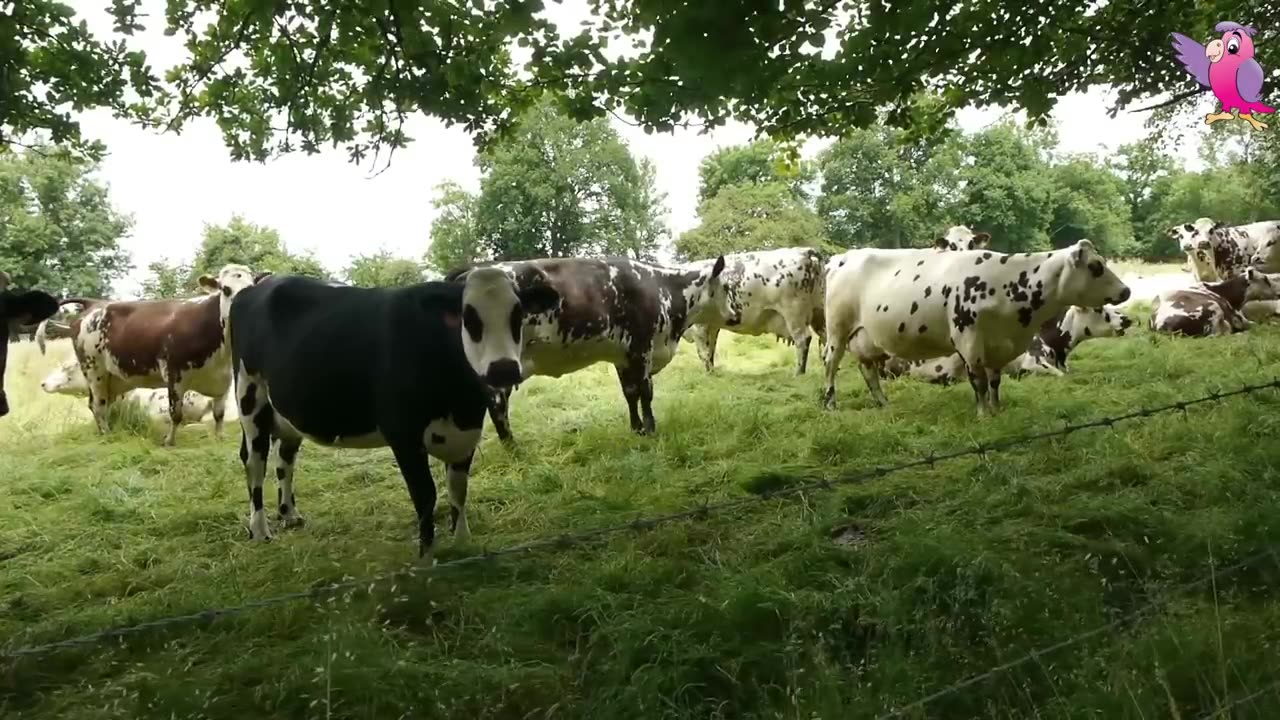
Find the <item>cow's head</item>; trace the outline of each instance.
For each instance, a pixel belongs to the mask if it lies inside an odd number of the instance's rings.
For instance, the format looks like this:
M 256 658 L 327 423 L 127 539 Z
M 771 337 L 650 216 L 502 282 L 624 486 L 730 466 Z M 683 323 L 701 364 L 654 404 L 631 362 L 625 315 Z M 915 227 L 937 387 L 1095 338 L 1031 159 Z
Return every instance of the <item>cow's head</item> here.
M 37 290 L 22 291 L 9 289 L 10 279 L 8 275 L 0 271 L 0 328 L 4 335 L 0 339 L 0 418 L 9 413 L 9 407 L 3 384 L 6 369 L 10 329 L 17 325 L 29 325 L 42 322 L 56 313 L 58 309 L 58 301 L 50 294 Z
M 1084 339 L 1123 336 L 1128 328 L 1132 326 L 1132 319 L 1118 308 L 1109 306 L 1095 308 L 1075 306 L 1071 310 L 1071 318 L 1067 328 L 1074 340 L 1078 342 Z
M 534 266 L 526 266 L 515 283 L 502 269 L 491 267 L 474 268 L 465 274 L 460 321 L 464 353 L 470 365 L 486 384 L 501 389 L 514 386 L 524 378 L 521 357 L 524 342 L 523 331 L 526 316 L 551 311 L 559 306 L 560 295 L 544 272 Z M 446 316 L 447 325 L 454 326 L 460 318 Z
M 683 290 L 687 309 L 687 324 L 703 323 L 718 318 L 728 326 L 736 326 L 742 322 L 741 307 L 736 307 L 726 290 L 722 277 L 726 262 L 722 254 L 712 263 L 695 272 Z
M 1067 261 L 1059 279 L 1059 291 L 1061 299 L 1072 304 L 1087 307 L 1098 307 L 1103 305 L 1123 303 L 1129 299 L 1131 291 L 1107 265 L 1105 260 L 1088 239 L 1082 239 L 1065 249 Z
M 1280 273 L 1274 274 L 1264 273 L 1253 267 L 1248 267 L 1244 270 L 1243 275 L 1247 283 L 1245 294 L 1245 301 L 1264 300 L 1273 300 L 1280 299 Z
M 945 235 L 935 239 L 933 246 L 937 251 L 949 251 L 953 252 L 979 249 L 988 247 L 990 239 L 989 233 L 983 232 L 975 233 L 966 225 L 957 225 L 948 229 Z
M 263 279 L 271 275 L 270 271 L 256 274 L 247 266 L 236 264 L 229 264 L 223 267 L 216 278 L 208 275 L 201 275 L 197 281 L 200 287 L 211 293 L 216 293 L 220 294 L 221 315 L 224 320 L 228 317 L 232 301 L 239 292 L 259 282 Z
M 1261 271 L 1275 273 L 1280 271 L 1280 223 L 1277 223 L 1265 240 L 1259 243 L 1249 261 L 1251 265 Z
M 1203 216 L 1194 222 L 1173 226 L 1166 231 L 1166 235 L 1172 240 L 1178 243 L 1179 248 L 1186 256 L 1193 274 L 1199 281 L 1214 281 L 1220 279 L 1214 255 L 1215 248 L 1224 240 L 1226 233 L 1226 225 Z
M 74 357 L 65 361 L 56 369 L 50 372 L 41 382 L 41 388 L 44 392 L 77 396 L 88 396 L 88 386 L 78 362 Z

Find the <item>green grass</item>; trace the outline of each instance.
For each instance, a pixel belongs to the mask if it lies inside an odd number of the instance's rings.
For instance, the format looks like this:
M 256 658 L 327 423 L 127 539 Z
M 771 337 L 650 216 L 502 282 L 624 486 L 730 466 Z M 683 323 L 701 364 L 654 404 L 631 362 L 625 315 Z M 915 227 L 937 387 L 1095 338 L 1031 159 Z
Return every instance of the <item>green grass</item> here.
M 311 602 L 302 602 L 0 664 L 0 716 L 31 718 L 821 718 L 872 717 L 1032 651 L 1068 639 L 1161 598 L 1161 610 L 941 697 L 907 718 L 1196 718 L 1275 681 L 1280 659 L 1280 563 L 1273 557 L 1189 590 L 1178 589 L 1280 541 L 1280 396 L 1270 391 L 981 458 L 975 457 L 581 546 L 514 557 Z M 1150 335 L 1140 326 L 1127 338 L 1089 342 L 1073 356 L 1070 376 L 1006 382 L 1004 415 L 978 423 L 969 387 L 940 388 L 903 380 L 886 384 L 891 407 L 874 409 L 853 366 L 842 369 L 838 411 L 820 411 L 820 362 L 799 378 L 792 376 L 792 350 L 771 340 L 722 335 L 718 370 L 708 377 L 688 346 L 656 380 L 657 438 L 633 437 L 613 370 L 602 365 L 560 380 L 534 379 L 512 398 L 517 450 L 501 447 L 489 427 L 475 463 L 469 509 L 475 544 L 458 548 L 442 531 L 441 562 L 555 533 L 576 531 L 919 457 L 1005 436 L 1183 399 L 1277 375 L 1280 328 L 1267 326 L 1226 338 L 1182 340 Z M 9 648 L 393 570 L 416 555 L 411 504 L 388 451 L 332 451 L 304 444 L 296 494 L 309 523 L 264 545 L 248 543 L 236 425 L 217 441 L 208 426 L 183 428 L 176 449 L 161 448 L 159 425 L 99 438 L 80 399 L 43 396 L 34 383 L 65 349 L 57 344 L 50 359 L 15 347 L 8 380 L 14 415 L 0 423 L 0 633 Z M 1280 694 L 1272 690 L 1224 717 L 1280 717 Z

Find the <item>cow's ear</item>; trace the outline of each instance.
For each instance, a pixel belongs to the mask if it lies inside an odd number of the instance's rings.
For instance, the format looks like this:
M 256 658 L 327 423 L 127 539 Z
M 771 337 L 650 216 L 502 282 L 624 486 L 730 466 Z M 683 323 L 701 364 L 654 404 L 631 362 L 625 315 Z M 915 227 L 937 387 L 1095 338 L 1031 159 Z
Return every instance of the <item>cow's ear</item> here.
M 254 275 L 254 285 L 260 282 L 264 279 L 273 275 L 272 271 L 264 271 Z
M 525 314 L 537 314 L 552 311 L 559 305 L 561 296 L 555 288 L 545 282 L 541 282 L 520 290 L 517 295 Z
M 216 278 L 212 278 L 214 277 L 207 275 L 201 275 L 197 280 L 197 284 L 202 288 L 210 292 L 216 292 L 220 290 L 220 285 Z
M 987 248 L 990 240 L 990 234 L 985 232 L 979 232 L 974 235 L 973 243 L 974 247 Z
M 724 270 L 726 265 L 725 259 L 723 255 L 717 257 L 709 278 L 713 279 L 718 278 Z
M 934 240 L 933 245 L 934 248 L 940 251 L 944 251 L 948 250 L 949 246 L 947 239 L 944 237 L 939 237 Z

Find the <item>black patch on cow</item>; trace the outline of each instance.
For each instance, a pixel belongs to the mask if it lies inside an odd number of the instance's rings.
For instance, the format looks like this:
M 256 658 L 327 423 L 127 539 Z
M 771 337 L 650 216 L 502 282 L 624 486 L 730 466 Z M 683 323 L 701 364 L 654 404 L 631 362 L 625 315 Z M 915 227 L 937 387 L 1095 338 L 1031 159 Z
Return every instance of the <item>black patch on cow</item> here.
M 919 328 L 919 334 L 923 334 L 927 332 L 927 325 L 926 325 L 921 324 Z
M 921 260 L 917 262 L 917 267 L 921 266 L 924 264 L 924 260 Z
M 988 252 L 984 252 L 982 256 L 982 259 L 987 260 L 985 259 L 989 259 L 992 257 L 992 253 Z
M 932 292 L 931 286 L 926 286 L 923 293 L 925 298 L 931 297 L 930 296 Z
M 976 321 L 976 315 L 972 309 L 963 304 L 960 295 L 957 293 L 954 303 L 953 325 L 957 330 L 962 331 L 974 325 Z
M 949 285 L 944 285 L 942 289 L 942 294 L 944 301 L 950 298 L 952 290 Z
M 1097 260 L 1093 260 L 1088 263 L 1087 267 L 1092 277 L 1097 278 L 1101 278 L 1104 272 L 1104 267 L 1101 261 Z
M 264 506 L 263 497 L 263 489 L 260 485 L 253 488 L 250 493 L 252 505 L 255 511 L 262 511 Z
M 1009 255 L 1004 255 L 1000 260 L 1000 264 L 1005 264 L 1009 261 L 1010 257 Z
M 901 268 L 899 268 L 899 269 L 895 271 L 894 276 L 895 277 L 897 277 L 901 272 Z
M 919 308 L 918 303 L 913 301 L 910 310 L 909 314 L 913 314 L 917 312 L 918 308 Z
M 1032 274 L 1038 274 L 1039 271 L 1041 266 L 1040 265 L 1036 265 L 1032 270 Z
M 246 417 L 251 415 L 256 406 L 256 384 L 252 383 L 248 383 L 243 397 L 240 402 L 240 411 L 241 415 Z
M 983 263 L 985 258 L 981 257 L 980 257 L 975 260 L 975 266 L 980 265 Z
M 230 287 L 223 286 L 221 289 L 222 294 L 226 297 L 231 297 L 232 291 Z
M 1086 337 L 1090 337 L 1092 336 L 1092 332 L 1090 328 L 1086 327 L 1084 332 Z
M 463 324 L 472 341 L 478 343 L 481 341 L 483 334 L 483 323 L 474 307 L 469 304 L 463 309 Z
M 906 327 L 905 322 L 901 322 L 899 326 L 898 331 L 900 333 L 904 332 Z
M 1023 327 L 1027 327 L 1031 324 L 1033 317 L 1033 310 L 1029 307 L 1024 307 L 1018 308 L 1018 316 L 1019 322 Z
M 435 433 L 431 433 L 431 442 L 434 444 L 441 444 L 445 442 L 446 438 L 442 435 Z
M 944 368 L 943 369 L 943 365 L 939 364 L 935 365 L 935 372 L 942 372 Z
M 920 277 L 920 275 L 918 274 L 913 277 L 913 282 L 918 281 Z

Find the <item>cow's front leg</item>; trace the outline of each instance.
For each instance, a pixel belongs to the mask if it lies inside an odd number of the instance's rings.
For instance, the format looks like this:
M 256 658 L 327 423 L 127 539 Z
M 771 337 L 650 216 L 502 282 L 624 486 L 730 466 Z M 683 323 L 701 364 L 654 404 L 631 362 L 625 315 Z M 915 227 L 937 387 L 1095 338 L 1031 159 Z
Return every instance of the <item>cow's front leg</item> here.
M 166 381 L 166 387 L 168 394 L 169 416 L 170 421 L 169 428 L 163 443 L 167 447 L 176 446 L 176 435 L 179 427 L 183 424 L 184 416 L 183 408 L 184 394 L 183 389 L 172 378 Z
M 1000 402 L 1000 389 L 1002 378 L 1002 369 L 997 369 L 993 370 L 989 369 L 986 372 L 988 384 L 989 409 L 991 414 L 997 414 L 1002 410 Z
M 456 463 L 448 463 L 446 476 L 450 503 L 450 521 L 454 539 L 456 543 L 465 543 L 470 541 L 470 535 L 466 512 L 466 504 L 468 489 L 469 474 L 474 452 L 463 461 Z
M 848 345 L 835 339 L 847 337 L 844 328 L 833 324 L 827 336 L 824 352 L 824 361 L 826 381 L 823 402 L 825 409 L 835 409 L 836 386 L 835 382 L 839 367 Z
M 646 373 L 641 384 L 640 393 L 641 408 L 643 417 L 644 434 L 651 435 L 656 434 L 656 422 L 652 408 L 652 402 L 654 394 L 653 380 L 652 375 Z
M 718 338 L 719 328 L 713 328 L 700 324 L 693 326 L 691 333 L 694 338 L 698 356 L 702 363 L 706 372 L 710 373 L 714 370 L 716 349 Z
M 109 419 L 108 415 L 110 404 L 113 399 L 110 389 L 109 378 L 103 374 L 92 372 L 85 373 L 86 382 L 88 389 L 88 404 L 96 425 L 99 434 L 106 435 L 109 429 Z
M 418 432 L 414 438 L 412 433 L 406 433 L 409 437 L 392 440 L 391 448 L 409 492 L 417 515 L 420 541 L 419 562 L 429 568 L 433 563 L 434 535 L 435 531 L 433 515 L 436 502 L 436 489 L 430 470 L 427 452 L 422 443 L 422 433 Z
M 862 360 L 859 365 L 859 369 L 868 388 L 869 393 L 876 404 L 881 407 L 887 406 L 888 401 L 881 385 L 880 378 L 884 365 L 884 361 L 868 361 Z
M 639 363 L 633 362 L 625 367 L 615 367 L 625 397 L 628 405 L 631 429 L 638 434 L 645 434 L 646 430 L 639 411 L 642 390 L 646 378 L 641 364 L 637 369 Z
M 279 427 L 276 432 L 280 435 L 278 443 L 276 476 L 278 484 L 278 513 L 283 526 L 287 528 L 303 527 L 305 520 L 298 511 L 293 483 L 297 456 L 302 441 L 301 437 L 279 433 Z
M 215 438 L 221 439 L 223 435 L 223 429 L 225 416 L 226 402 L 229 391 L 228 392 L 216 397 L 212 399 L 211 405 L 214 422 L 214 432 Z
M 264 509 L 263 496 L 263 487 L 274 422 L 274 410 L 267 400 L 266 387 L 248 378 L 237 381 L 237 393 L 240 406 L 240 422 L 242 433 L 240 455 L 244 468 L 250 505 L 249 532 L 250 540 L 269 541 L 271 536 Z
M 804 375 L 807 369 L 807 362 L 812 340 L 812 336 L 807 328 L 803 328 L 792 337 L 796 345 L 796 354 L 797 358 L 796 373 L 797 376 Z
M 504 443 L 509 444 L 513 442 L 513 437 L 510 427 L 509 415 L 510 397 L 514 388 L 491 389 L 489 399 L 489 415 L 499 438 Z
M 989 383 L 987 374 L 983 368 L 967 365 L 970 384 L 974 391 L 978 417 L 985 417 L 990 415 L 988 403 L 989 399 Z

